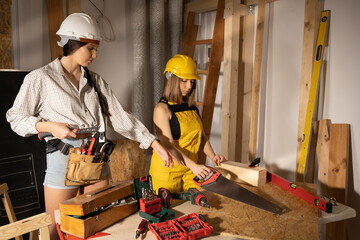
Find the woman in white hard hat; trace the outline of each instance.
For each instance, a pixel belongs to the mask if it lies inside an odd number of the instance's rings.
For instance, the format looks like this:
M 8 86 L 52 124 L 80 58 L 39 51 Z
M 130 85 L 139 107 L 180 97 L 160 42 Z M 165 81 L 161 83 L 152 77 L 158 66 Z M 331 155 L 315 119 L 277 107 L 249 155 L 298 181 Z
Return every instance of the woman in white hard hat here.
M 161 187 L 168 189 L 171 193 L 186 191 L 190 188 L 200 188 L 194 184 L 193 179 L 196 176 L 201 179 L 205 178 L 210 172 L 210 169 L 204 165 L 198 163 L 198 155 L 199 151 L 203 151 L 212 161 L 214 165 L 219 166 L 225 159 L 223 156 L 215 153 L 208 139 L 203 130 L 202 124 L 198 109 L 194 104 L 196 80 L 202 80 L 197 73 L 195 62 L 189 57 L 185 55 L 176 55 L 168 61 L 164 72 L 167 78 L 167 83 L 162 97 L 159 103 L 155 107 L 153 115 L 153 119 L 160 142 L 175 156 L 181 160 L 182 164 L 175 165 L 172 169 L 165 168 L 162 163 L 160 156 L 154 151 L 151 159 L 150 174 L 152 177 L 153 188 L 157 191 Z M 204 141 L 203 149 L 199 149 L 202 141 Z
M 97 57 L 97 51 L 100 41 L 100 32 L 96 23 L 91 17 L 83 13 L 75 13 L 68 16 L 62 23 L 57 33 L 62 38 L 57 44 L 63 48 L 63 57 L 57 59 L 45 66 L 31 72 L 26 76 L 12 107 L 6 114 L 7 120 L 15 132 L 24 137 L 43 132 L 50 132 L 55 138 L 60 139 L 64 145 L 68 144 L 74 147 L 79 147 L 85 136 L 75 134 L 70 128 L 82 128 L 100 126 L 105 130 L 105 122 L 118 133 L 130 139 L 140 142 L 140 147 L 144 149 L 151 147 L 163 160 L 163 166 L 172 167 L 173 161 L 168 152 L 135 116 L 124 109 L 118 101 L 108 85 L 99 75 L 88 70 L 87 66 Z M 47 164 L 44 182 L 44 189 L 46 212 L 53 216 L 54 210 L 59 208 L 59 203 L 76 196 L 78 190 L 78 186 L 64 186 L 64 178 L 68 155 L 58 150 L 47 154 Z M 95 188 L 105 186 L 108 182 L 108 178 L 98 183 L 84 187 L 84 192 L 90 191 Z M 50 228 L 51 234 L 51 239 L 58 239 L 54 223 Z

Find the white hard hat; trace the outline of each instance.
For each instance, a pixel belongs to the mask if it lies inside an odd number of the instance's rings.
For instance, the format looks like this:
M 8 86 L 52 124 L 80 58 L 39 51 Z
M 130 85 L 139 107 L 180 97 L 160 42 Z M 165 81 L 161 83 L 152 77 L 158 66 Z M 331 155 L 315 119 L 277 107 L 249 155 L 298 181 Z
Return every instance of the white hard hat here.
M 69 39 L 71 39 L 83 42 L 98 44 L 100 43 L 101 37 L 100 31 L 98 26 L 96 22 L 93 18 L 88 15 L 84 13 L 73 13 L 67 17 L 62 23 L 59 30 L 55 33 L 61 37 L 61 41 L 56 43 L 61 47 L 62 47 L 66 44 Z

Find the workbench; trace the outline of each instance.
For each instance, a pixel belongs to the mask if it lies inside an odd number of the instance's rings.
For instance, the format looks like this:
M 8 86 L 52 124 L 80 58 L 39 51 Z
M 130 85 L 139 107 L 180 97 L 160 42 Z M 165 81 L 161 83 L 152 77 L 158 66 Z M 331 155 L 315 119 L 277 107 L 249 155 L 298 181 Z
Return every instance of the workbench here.
M 318 209 L 303 200 L 272 183 L 269 182 L 260 187 L 242 186 L 285 209 L 282 215 L 278 215 L 253 207 L 207 191 L 203 191 L 212 205 L 212 209 L 202 208 L 196 205 L 191 205 L 190 201 L 174 200 L 171 208 L 175 213 L 175 217 L 180 217 L 194 212 L 204 215 L 207 221 L 214 229 L 211 235 L 201 239 L 218 239 L 222 240 L 239 239 L 303 239 L 310 240 L 319 238 L 318 227 Z M 123 219 L 102 231 L 112 235 L 96 238 L 97 240 L 135 239 L 136 230 L 142 219 L 137 212 Z M 152 240 L 156 239 L 153 233 L 148 231 L 146 235 L 138 238 Z

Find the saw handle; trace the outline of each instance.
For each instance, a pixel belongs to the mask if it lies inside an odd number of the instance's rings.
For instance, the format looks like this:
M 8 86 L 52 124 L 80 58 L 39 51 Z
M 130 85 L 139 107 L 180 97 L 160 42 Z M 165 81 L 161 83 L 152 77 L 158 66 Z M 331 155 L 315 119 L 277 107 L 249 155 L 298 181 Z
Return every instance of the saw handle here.
M 221 173 L 215 169 L 207 166 L 211 171 L 204 179 L 201 179 L 196 176 L 193 180 L 195 184 L 201 187 L 205 185 L 212 184 L 210 183 L 215 183 L 221 175 Z

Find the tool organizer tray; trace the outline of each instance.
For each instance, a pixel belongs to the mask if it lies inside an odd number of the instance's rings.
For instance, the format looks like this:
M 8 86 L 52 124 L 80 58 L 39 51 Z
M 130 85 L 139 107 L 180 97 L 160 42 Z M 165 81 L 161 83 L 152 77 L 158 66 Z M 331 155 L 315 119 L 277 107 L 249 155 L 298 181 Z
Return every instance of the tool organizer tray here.
M 213 228 L 212 226 L 205 222 L 205 218 L 201 215 L 197 215 L 196 213 L 191 213 L 191 214 L 178 218 L 159 223 L 149 224 L 149 228 L 151 232 L 155 235 L 158 240 L 166 240 L 170 239 L 175 240 L 192 240 L 208 235 L 212 232 Z

